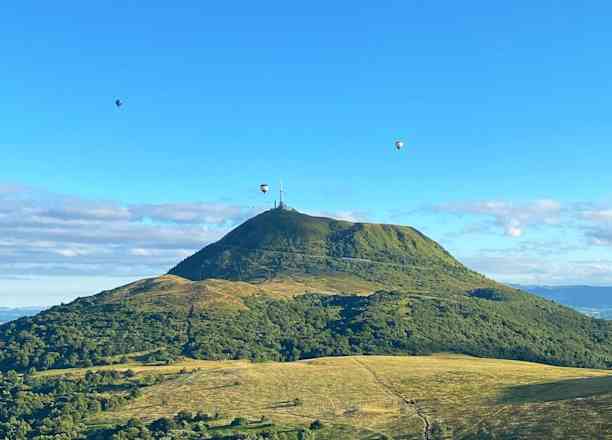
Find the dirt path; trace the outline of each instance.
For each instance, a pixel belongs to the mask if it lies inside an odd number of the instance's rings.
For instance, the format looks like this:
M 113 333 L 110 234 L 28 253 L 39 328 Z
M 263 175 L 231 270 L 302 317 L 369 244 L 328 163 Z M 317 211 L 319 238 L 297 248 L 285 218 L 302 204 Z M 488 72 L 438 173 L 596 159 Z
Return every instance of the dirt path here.
M 423 440 L 432 440 L 432 425 L 428 417 L 424 414 L 417 401 L 415 400 L 408 399 L 379 377 L 373 369 L 360 359 L 353 359 L 355 363 L 356 363 L 368 372 L 378 384 L 382 387 L 389 393 L 401 400 L 409 406 L 413 408 L 416 415 L 423 423 L 423 432 L 422 436 Z

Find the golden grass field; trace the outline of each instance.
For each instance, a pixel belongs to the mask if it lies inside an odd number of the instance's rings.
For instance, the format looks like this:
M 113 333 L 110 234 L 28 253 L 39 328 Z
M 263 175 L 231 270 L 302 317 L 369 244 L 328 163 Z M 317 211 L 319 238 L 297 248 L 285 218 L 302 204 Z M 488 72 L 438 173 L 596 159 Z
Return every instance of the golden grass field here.
M 485 359 L 456 355 L 439 354 L 431 356 L 357 356 L 319 359 L 286 363 L 252 363 L 245 361 L 202 361 L 186 359 L 170 366 L 153 366 L 134 363 L 92 369 L 131 369 L 140 374 L 165 374 L 187 369 L 190 373 L 145 389 L 142 396 L 118 411 L 98 414 L 91 423 L 100 423 L 138 418 L 149 420 L 174 414 L 181 410 L 213 412 L 218 411 L 226 417 L 245 416 L 254 418 L 266 415 L 276 422 L 287 425 L 306 425 L 317 419 L 336 429 L 328 438 L 372 438 L 423 439 L 425 423 L 438 423 L 446 429 L 448 439 L 468 439 L 483 427 L 498 433 L 514 432 L 519 438 L 558 439 L 612 439 L 612 371 L 566 368 L 517 361 Z M 54 370 L 43 374 L 48 375 L 69 372 L 81 374 L 87 370 Z M 297 405 L 293 404 L 296 398 L 302 401 Z

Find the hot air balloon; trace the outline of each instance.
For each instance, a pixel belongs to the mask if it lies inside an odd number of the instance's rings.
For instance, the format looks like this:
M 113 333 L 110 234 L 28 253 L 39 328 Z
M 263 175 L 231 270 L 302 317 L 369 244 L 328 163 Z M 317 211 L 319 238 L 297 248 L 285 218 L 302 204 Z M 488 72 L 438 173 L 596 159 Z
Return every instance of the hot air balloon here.
M 264 183 L 260 185 L 260 191 L 265 194 L 269 191 L 269 185 Z
M 396 140 L 394 144 L 396 149 L 399 150 L 401 150 L 405 145 L 404 141 L 400 140 Z
M 123 105 L 123 103 L 120 99 L 116 99 L 115 101 L 115 105 L 118 109 L 119 108 Z

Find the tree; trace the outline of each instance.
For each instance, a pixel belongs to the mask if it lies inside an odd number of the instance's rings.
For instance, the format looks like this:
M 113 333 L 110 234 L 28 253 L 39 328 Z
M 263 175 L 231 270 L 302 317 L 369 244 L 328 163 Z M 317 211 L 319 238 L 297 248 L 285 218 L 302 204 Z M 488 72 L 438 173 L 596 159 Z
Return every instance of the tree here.
M 170 419 L 163 417 L 159 419 L 158 419 L 151 423 L 150 428 L 153 432 L 169 433 L 174 427 L 174 422 Z
M 174 419 L 176 423 L 185 422 L 191 422 L 195 420 L 195 419 L 194 415 L 190 412 L 185 410 L 182 410 L 176 415 Z
M 239 417 L 235 418 L 231 421 L 230 426 L 235 427 L 239 427 L 248 425 L 248 419 L 247 419 L 243 417 Z
M 313 430 L 318 430 L 323 428 L 323 425 L 321 421 L 317 419 L 310 424 L 310 429 Z
M 437 421 L 433 421 L 431 428 L 431 440 L 447 440 L 452 439 L 452 430 L 443 424 Z
M 476 437 L 477 440 L 494 440 L 495 436 L 489 431 L 488 427 L 484 426 L 481 426 L 478 431 Z

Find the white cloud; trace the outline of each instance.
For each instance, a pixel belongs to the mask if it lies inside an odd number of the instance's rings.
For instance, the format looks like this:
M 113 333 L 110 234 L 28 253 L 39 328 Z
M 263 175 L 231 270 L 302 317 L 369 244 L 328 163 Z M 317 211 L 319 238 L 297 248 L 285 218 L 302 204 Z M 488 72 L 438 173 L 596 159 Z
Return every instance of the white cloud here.
M 83 254 L 76 250 L 72 249 L 58 249 L 54 251 L 60 255 L 67 257 L 75 257 Z
M 130 254 L 136 256 L 151 256 L 153 255 L 153 251 L 149 249 L 140 248 L 130 249 Z
M 467 257 L 462 259 L 469 267 L 499 281 L 511 283 L 526 284 L 545 284 L 566 285 L 587 283 L 598 285 L 607 285 L 612 284 L 612 260 L 600 259 L 572 259 L 560 261 L 551 258 L 545 259 L 527 255 L 515 254 L 510 252 L 506 255 L 497 255 L 485 254 L 474 257 Z
M 595 227 L 587 230 L 586 235 L 589 239 L 589 243 L 596 246 L 612 246 L 612 227 L 604 228 L 606 227 Z
M 599 210 L 586 210 L 583 214 L 583 218 L 599 223 L 605 223 L 609 222 L 612 223 L 612 209 L 601 209 Z
M 475 201 L 441 204 L 423 209 L 419 212 L 446 214 L 459 219 L 456 232 L 450 232 L 445 236 L 453 238 L 453 246 L 458 254 L 464 254 L 462 260 L 475 269 L 497 279 L 509 282 L 554 284 L 573 283 L 601 284 L 612 283 L 612 260 L 605 259 L 605 248 L 612 248 L 612 209 L 610 205 L 585 202 L 561 203 L 551 198 L 518 203 L 510 201 Z M 466 241 L 457 238 L 477 233 L 482 247 L 466 246 Z M 499 241 L 498 235 L 510 236 L 513 241 Z
M 310 214 L 316 216 L 330 217 L 331 218 L 352 222 L 366 222 L 369 217 L 367 213 L 363 211 L 343 210 L 337 211 L 317 211 Z
M 163 273 L 183 258 L 226 233 L 232 227 L 254 214 L 254 210 L 235 205 L 219 203 L 184 203 L 127 205 L 112 201 L 101 201 L 62 196 L 17 185 L 1 185 L 0 190 L 0 275 L 6 276 L 76 274 L 111 276 L 153 275 Z
M 427 209 L 437 213 L 446 213 L 461 216 L 481 216 L 491 218 L 495 226 L 501 229 L 505 235 L 512 237 L 521 237 L 527 227 L 538 225 L 557 225 L 561 222 L 562 210 L 561 204 L 557 201 L 549 199 L 542 199 L 523 203 L 517 203 L 505 201 L 489 201 L 459 202 L 436 205 Z
M 129 208 L 130 213 L 136 218 L 143 219 L 149 219 L 154 221 L 171 222 L 190 224 L 201 224 L 218 225 L 233 224 L 244 219 L 246 215 L 251 215 L 255 213 L 255 209 L 250 209 L 246 210 L 240 206 L 221 204 L 223 203 L 194 203 L 172 204 L 168 203 L 155 205 L 151 204 L 135 205 Z
M 612 246 L 612 208 L 604 205 L 597 206 L 591 202 L 582 202 L 568 203 L 564 205 L 557 201 L 549 199 L 542 199 L 533 201 L 518 203 L 507 201 L 485 201 L 459 202 L 440 204 L 425 208 L 424 212 L 448 214 L 460 217 L 473 217 L 481 219 L 480 223 L 465 225 L 461 228 L 461 232 L 453 235 L 462 235 L 474 233 L 489 233 L 497 230 L 507 236 L 515 238 L 523 237 L 527 231 L 535 228 L 540 229 L 554 227 L 558 229 L 571 230 L 586 238 L 584 245 Z

